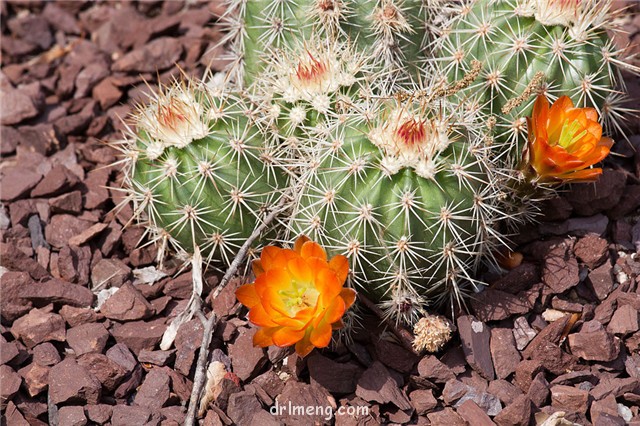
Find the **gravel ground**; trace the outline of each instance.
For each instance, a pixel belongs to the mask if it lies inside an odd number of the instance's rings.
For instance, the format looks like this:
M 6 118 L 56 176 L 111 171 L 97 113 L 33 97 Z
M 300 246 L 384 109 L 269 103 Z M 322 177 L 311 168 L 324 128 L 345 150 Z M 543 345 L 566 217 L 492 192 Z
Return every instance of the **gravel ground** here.
M 214 24 L 224 10 L 219 2 L 65 2 L 17 1 L 0 2 L 2 38 L 0 179 L 0 254 L 2 258 L 0 348 L 2 425 L 60 424 L 171 425 L 183 423 L 203 331 L 199 319 L 183 324 L 170 351 L 157 347 L 168 323 L 184 308 L 191 291 L 191 275 L 169 262 L 161 272 L 155 268 L 156 248 L 139 244 L 144 230 L 128 224 L 132 209 L 112 210 L 122 197 L 116 189 L 123 176 L 114 162 L 118 152 L 102 142 L 121 139 L 122 121 L 135 103 L 145 101 L 145 91 L 178 75 L 175 62 L 190 75 L 202 75 L 204 68 L 221 51 L 210 51 L 222 35 Z M 640 257 L 640 124 L 631 122 L 629 144 L 619 137 L 598 184 L 569 186 L 559 198 L 549 201 L 541 223 L 524 228 L 516 238 L 525 261 L 504 276 L 484 275 L 489 287 L 470 303 L 470 312 L 457 318 L 458 335 L 436 355 L 417 356 L 401 347 L 373 316 L 366 315 L 352 342 L 317 351 L 303 360 L 287 349 L 252 347 L 253 328 L 239 312 L 234 292 L 240 282 L 234 280 L 215 301 L 205 303 L 222 317 L 213 337 L 213 357 L 220 367 L 215 397 L 203 410 L 203 425 L 337 424 L 527 425 L 560 411 L 566 420 L 583 425 L 640 425 Z M 620 19 L 629 34 L 615 38 L 617 44 L 640 43 L 638 2 L 617 2 L 632 6 Z M 96 289 L 119 289 L 97 312 L 93 308 Z M 640 80 L 627 75 L 635 109 L 640 103 Z M 313 415 L 290 413 L 293 406 L 321 407 Z M 345 406 L 344 413 L 330 419 L 327 410 Z M 217 285 L 218 276 L 208 275 L 206 292 Z M 212 61 L 215 70 L 225 63 Z

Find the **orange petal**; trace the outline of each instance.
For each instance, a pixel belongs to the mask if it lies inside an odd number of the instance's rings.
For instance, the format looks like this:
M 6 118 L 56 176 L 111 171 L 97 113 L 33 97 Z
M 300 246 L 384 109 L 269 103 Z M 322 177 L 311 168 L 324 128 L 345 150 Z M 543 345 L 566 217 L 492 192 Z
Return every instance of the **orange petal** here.
M 310 239 L 304 235 L 300 235 L 297 239 L 294 244 L 294 248 L 293 249 L 296 253 L 300 254 L 302 249 L 302 247 L 306 242 L 310 241 Z
M 281 347 L 285 347 L 290 346 L 298 342 L 304 337 L 306 330 L 294 330 L 288 327 L 282 327 L 276 331 L 273 335 L 273 341 L 276 346 Z
M 301 340 L 296 343 L 295 348 L 296 352 L 299 356 L 304 357 L 308 355 L 314 348 L 314 345 L 310 342 L 309 338 L 306 334 L 305 337 Z
M 574 172 L 563 176 L 562 179 L 568 181 L 576 183 L 581 182 L 595 182 L 602 173 L 602 168 L 589 168 L 591 169 L 586 169 Z
M 349 265 L 348 260 L 345 256 L 341 255 L 335 255 L 329 262 L 329 267 L 336 273 L 338 281 L 343 284 L 348 275 L 349 269 Z
M 275 267 L 274 261 L 282 249 L 278 247 L 274 246 L 268 246 L 263 248 L 260 259 L 263 270 L 266 271 Z
M 313 345 L 320 348 L 327 347 L 329 344 L 331 339 L 332 331 L 330 323 L 326 321 L 321 321 L 318 326 L 313 328 L 310 335 L 310 340 Z
M 272 316 L 267 313 L 265 309 L 261 304 L 258 304 L 249 310 L 249 319 L 253 324 L 264 327 L 275 327 L 279 325 L 272 318 Z
M 532 116 L 532 131 L 536 139 L 536 140 L 542 137 L 546 139 L 547 135 L 548 115 L 549 105 L 548 101 L 544 95 L 539 95 L 536 100 L 534 104 Z
M 280 327 L 274 327 L 266 328 L 262 327 L 264 328 L 259 328 L 253 337 L 253 346 L 265 347 L 270 346 L 274 344 L 273 335 Z
M 287 266 L 292 278 L 293 279 L 299 282 L 309 283 L 313 280 L 313 276 L 312 271 L 305 260 L 301 256 L 293 259 L 289 260 Z
M 244 305 L 251 308 L 260 303 L 260 299 L 255 289 L 255 284 L 247 284 L 239 287 L 236 291 L 236 298 Z
M 264 273 L 265 271 L 262 265 L 262 263 L 260 259 L 256 259 L 252 261 L 252 269 L 254 273 L 255 276 L 257 277 Z
M 335 322 L 339 320 L 344 314 L 346 310 L 346 305 L 344 300 L 340 297 L 336 297 L 327 310 L 326 309 L 324 320 L 330 324 Z
M 344 300 L 346 309 L 347 309 L 352 306 L 355 300 L 357 294 L 356 291 L 350 288 L 343 288 L 340 293 L 340 297 Z
M 317 290 L 320 292 L 322 300 L 326 301 L 330 301 L 339 295 L 343 287 L 342 283 L 338 281 L 338 279 L 334 271 L 328 268 L 320 270 L 315 279 L 314 284 Z
M 300 257 L 307 259 L 313 257 L 319 258 L 325 261 L 327 260 L 326 252 L 320 245 L 312 241 L 306 241 L 302 246 L 300 253 Z

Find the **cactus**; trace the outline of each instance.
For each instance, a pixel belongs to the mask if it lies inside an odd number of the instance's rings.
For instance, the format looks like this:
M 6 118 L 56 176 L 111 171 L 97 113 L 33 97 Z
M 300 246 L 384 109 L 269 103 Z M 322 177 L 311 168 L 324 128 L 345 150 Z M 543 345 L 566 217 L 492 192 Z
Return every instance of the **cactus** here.
M 457 80 L 470 69 L 472 60 L 485 61 L 481 78 L 465 92 L 463 96 L 477 96 L 479 102 L 486 104 L 486 113 L 498 115 L 497 138 L 514 142 L 527 131 L 524 117 L 530 115 L 533 102 L 532 93 L 543 76 L 544 90 L 554 99 L 562 95 L 569 95 L 578 107 L 594 107 L 603 117 L 607 130 L 620 129 L 621 105 L 624 99 L 620 68 L 626 65 L 619 59 L 620 53 L 606 34 L 612 23 L 608 11 L 611 1 L 589 0 L 471 0 L 463 3 L 459 10 L 459 15 L 439 43 L 437 61 L 449 81 Z
M 190 81 L 186 83 L 177 82 L 160 90 L 149 106 L 139 108 L 134 117 L 135 129 L 129 129 L 129 138 L 119 147 L 124 152 L 127 190 L 138 217 L 146 222 L 155 238 L 179 252 L 193 253 L 197 246 L 207 262 L 228 264 L 264 214 L 274 203 L 285 183 L 283 176 L 270 162 L 270 154 L 263 146 L 264 136 L 255 125 L 252 111 L 240 93 L 214 93 L 204 85 Z
M 229 0 L 224 20 L 228 33 L 221 43 L 229 43 L 231 64 L 229 70 L 235 81 L 246 87 L 256 80 L 265 66 L 264 56 L 277 57 L 278 50 L 295 47 L 307 40 L 318 38 L 355 46 L 360 53 L 370 57 L 377 70 L 387 78 L 381 81 L 390 82 L 409 77 L 419 78 L 421 62 L 426 61 L 428 48 L 431 44 L 431 35 L 434 30 L 435 15 L 443 11 L 446 0 L 313 0 L 290 2 L 279 0 Z
M 400 96 L 397 100 L 362 99 L 328 126 L 329 134 L 320 136 L 313 132 L 307 132 L 309 143 L 303 155 L 306 159 L 305 172 L 297 180 L 298 196 L 288 229 L 292 235 L 305 234 L 332 250 L 348 256 L 353 270 L 353 284 L 383 306 L 390 317 L 411 323 L 417 320 L 428 302 L 462 302 L 464 295 L 476 281 L 470 276 L 481 256 L 489 251 L 496 236 L 493 224 L 503 216 L 494 208 L 500 188 L 488 155 L 482 121 L 445 100 L 430 100 L 417 96 Z

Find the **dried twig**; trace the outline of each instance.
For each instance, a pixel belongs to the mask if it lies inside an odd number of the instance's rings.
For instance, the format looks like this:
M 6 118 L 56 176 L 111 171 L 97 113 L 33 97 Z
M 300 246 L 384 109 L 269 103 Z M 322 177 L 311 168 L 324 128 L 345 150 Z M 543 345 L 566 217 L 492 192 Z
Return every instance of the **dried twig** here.
M 196 367 L 193 386 L 191 394 L 187 413 L 184 424 L 186 426 L 194 426 L 196 419 L 196 414 L 204 385 L 206 377 L 206 364 L 208 359 L 210 342 L 218 319 L 216 313 L 212 312 L 208 320 L 200 310 L 195 314 L 203 324 L 204 328 L 202 342 Z M 226 286 L 237 271 L 239 267 L 245 259 L 246 255 L 252 244 L 286 206 L 286 199 L 284 196 L 273 210 L 253 232 L 248 238 L 240 249 L 221 280 L 211 297 L 213 301 Z

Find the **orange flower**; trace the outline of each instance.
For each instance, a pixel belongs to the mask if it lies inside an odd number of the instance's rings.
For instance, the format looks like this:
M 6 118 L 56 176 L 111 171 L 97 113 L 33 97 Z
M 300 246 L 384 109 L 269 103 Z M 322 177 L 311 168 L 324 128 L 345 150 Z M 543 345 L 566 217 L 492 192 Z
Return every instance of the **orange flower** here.
M 528 170 L 529 174 L 533 174 L 533 179 L 539 182 L 554 182 L 579 181 L 584 182 L 595 181 L 602 172 L 602 168 L 589 168 L 607 156 L 614 141 L 609 138 L 602 136 L 602 128 L 598 121 L 597 112 L 592 108 L 575 108 L 571 100 L 566 96 L 561 96 L 549 109 L 549 103 L 545 96 L 539 95 L 535 103 L 531 119 L 528 118 L 528 142 L 524 154 L 524 162 L 530 166 L 534 171 Z
M 343 327 L 341 319 L 346 310 L 354 303 L 356 292 L 349 288 L 343 288 L 349 269 L 347 258 L 339 254 L 329 261 L 323 248 L 303 235 L 296 241 L 293 250 L 269 246 L 264 248 L 259 260 L 254 261 L 253 268 L 256 278 L 254 283 L 241 286 L 236 293 L 238 300 L 250 309 L 249 320 L 261 328 L 255 333 L 253 341 L 255 346 L 265 347 L 271 345 L 283 347 L 295 344 L 296 353 L 304 357 L 316 347 L 327 347 L 330 341 L 332 330 Z

